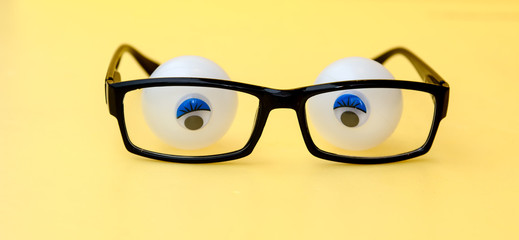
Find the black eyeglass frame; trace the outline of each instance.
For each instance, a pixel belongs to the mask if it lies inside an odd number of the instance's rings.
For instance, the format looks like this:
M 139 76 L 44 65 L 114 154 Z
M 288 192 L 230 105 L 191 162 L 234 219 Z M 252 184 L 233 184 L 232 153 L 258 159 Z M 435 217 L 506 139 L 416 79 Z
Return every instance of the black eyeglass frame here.
M 134 48 L 128 45 L 122 45 L 116 51 L 109 66 L 105 81 L 105 95 L 110 114 L 117 118 L 124 144 L 128 151 L 145 157 L 172 162 L 189 163 L 206 163 L 226 161 L 245 157 L 252 152 L 261 135 L 270 111 L 279 108 L 287 108 L 295 110 L 305 144 L 310 153 L 319 158 L 338 162 L 364 164 L 388 163 L 413 158 L 424 154 L 430 150 L 440 122 L 447 114 L 449 95 L 449 85 L 437 73 L 414 54 L 403 48 L 394 48 L 375 58 L 376 62 L 383 63 L 395 54 L 401 54 L 411 62 L 420 75 L 424 82 L 418 82 L 403 80 L 359 80 L 335 82 L 285 90 L 275 89 L 232 81 L 202 78 L 152 78 L 126 81 L 122 82 L 120 74 L 117 70 L 122 55 L 127 52 L 132 55 L 149 75 L 160 65 L 140 53 Z M 133 90 L 150 87 L 160 87 L 162 86 L 178 86 L 211 87 L 238 91 L 250 94 L 258 98 L 259 104 L 256 120 L 251 136 L 243 148 L 232 152 L 220 154 L 203 156 L 183 156 L 163 154 L 143 149 L 133 144 L 128 135 L 125 120 L 123 100 L 126 93 Z M 394 88 L 420 91 L 430 93 L 433 97 L 435 107 L 433 120 L 430 132 L 425 143 L 418 149 L 397 155 L 381 157 L 360 157 L 339 155 L 324 151 L 318 148 L 312 140 L 308 127 L 305 108 L 306 102 L 309 98 L 318 94 L 334 91 L 354 89 L 359 88 Z

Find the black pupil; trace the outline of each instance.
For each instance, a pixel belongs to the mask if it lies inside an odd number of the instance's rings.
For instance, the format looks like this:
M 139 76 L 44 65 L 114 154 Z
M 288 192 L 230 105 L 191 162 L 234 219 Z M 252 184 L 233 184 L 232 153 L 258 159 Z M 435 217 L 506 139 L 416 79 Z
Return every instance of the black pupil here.
M 359 123 L 359 117 L 353 112 L 347 111 L 341 114 L 341 121 L 345 126 L 350 127 L 354 127 L 358 125 Z
M 200 129 L 203 125 L 203 119 L 199 116 L 190 116 L 186 118 L 184 122 L 185 127 L 190 130 L 195 130 Z

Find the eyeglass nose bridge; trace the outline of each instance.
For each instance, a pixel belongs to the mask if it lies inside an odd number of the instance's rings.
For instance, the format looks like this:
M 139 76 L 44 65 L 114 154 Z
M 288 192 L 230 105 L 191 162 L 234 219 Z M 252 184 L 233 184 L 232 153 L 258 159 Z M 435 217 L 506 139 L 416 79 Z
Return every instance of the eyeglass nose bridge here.
M 269 110 L 277 109 L 280 108 L 297 109 L 300 103 L 299 95 L 295 89 L 291 90 L 269 89 L 265 89 L 265 92 L 268 93 L 266 99 L 268 99 Z

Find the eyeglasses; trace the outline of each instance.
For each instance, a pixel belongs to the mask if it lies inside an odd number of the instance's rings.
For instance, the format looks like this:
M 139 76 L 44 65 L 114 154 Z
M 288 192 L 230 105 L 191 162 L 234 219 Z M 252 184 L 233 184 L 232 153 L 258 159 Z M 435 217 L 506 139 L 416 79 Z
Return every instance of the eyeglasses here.
M 110 114 L 117 118 L 126 149 L 135 154 L 159 160 L 187 163 L 204 163 L 224 161 L 245 157 L 251 153 L 259 139 L 270 111 L 279 108 L 289 108 L 295 110 L 305 144 L 311 154 L 322 159 L 350 163 L 386 163 L 412 158 L 425 154 L 431 147 L 440 122 L 446 116 L 449 96 L 449 85 L 431 68 L 414 54 L 403 48 L 392 49 L 373 59 L 381 64 L 396 54 L 403 55 L 411 62 L 423 80 L 419 82 L 399 80 L 358 80 L 327 83 L 287 90 L 280 90 L 225 80 L 202 78 L 170 77 L 122 81 L 118 68 L 123 53 L 130 53 L 147 73 L 151 74 L 159 65 L 128 45 L 122 45 L 116 51 L 110 63 L 105 81 L 105 95 Z

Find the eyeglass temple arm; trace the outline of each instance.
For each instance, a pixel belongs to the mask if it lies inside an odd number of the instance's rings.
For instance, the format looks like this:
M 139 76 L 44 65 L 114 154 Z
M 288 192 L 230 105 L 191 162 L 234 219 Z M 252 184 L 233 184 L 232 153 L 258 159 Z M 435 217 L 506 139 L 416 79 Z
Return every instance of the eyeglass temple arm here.
M 150 75 L 151 75 L 154 70 L 160 65 L 146 57 L 131 46 L 126 44 L 123 44 L 117 49 L 112 58 L 109 66 L 105 80 L 108 83 L 115 83 L 121 81 L 121 76 L 117 69 L 123 54 L 127 52 L 131 54 L 137 61 L 144 70 Z
M 448 107 L 449 93 L 449 84 L 440 76 L 434 70 L 418 57 L 414 54 L 408 50 L 404 48 L 399 47 L 390 50 L 373 59 L 382 64 L 391 57 L 397 54 L 401 54 L 409 60 L 415 68 L 423 80 L 427 83 L 433 84 L 445 87 L 447 88 L 447 92 L 443 101 L 441 116 L 442 120 L 446 116 Z
M 437 73 L 434 70 L 418 57 L 410 51 L 404 48 L 399 47 L 397 48 L 391 49 L 377 57 L 373 59 L 382 64 L 391 57 L 397 54 L 401 54 L 409 60 L 415 68 L 423 80 L 427 83 L 429 83 L 442 86 L 449 87 L 448 83 Z

